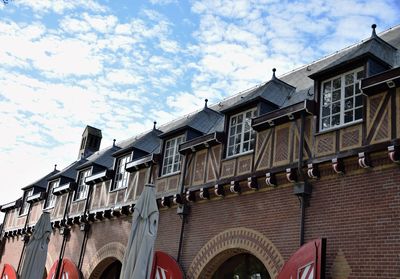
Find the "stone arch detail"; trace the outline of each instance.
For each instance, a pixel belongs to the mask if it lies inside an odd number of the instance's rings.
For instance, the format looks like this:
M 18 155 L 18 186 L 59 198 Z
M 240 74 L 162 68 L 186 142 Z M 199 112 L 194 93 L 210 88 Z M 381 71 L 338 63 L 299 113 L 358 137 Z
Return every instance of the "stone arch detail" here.
M 220 265 L 229 258 L 240 253 L 247 252 L 252 254 L 258 258 L 265 266 L 272 278 L 276 278 L 285 261 L 276 247 L 269 239 L 259 232 L 243 227 L 238 227 L 221 232 L 206 243 L 197 254 L 189 267 L 187 274 L 187 278 L 193 279 L 202 278 L 211 278 L 212 275 Z
M 100 248 L 92 258 L 87 268 L 83 272 L 85 278 L 93 279 L 97 279 L 108 266 L 110 264 L 116 260 L 123 261 L 125 250 L 125 246 L 119 242 L 112 242 L 107 244 Z

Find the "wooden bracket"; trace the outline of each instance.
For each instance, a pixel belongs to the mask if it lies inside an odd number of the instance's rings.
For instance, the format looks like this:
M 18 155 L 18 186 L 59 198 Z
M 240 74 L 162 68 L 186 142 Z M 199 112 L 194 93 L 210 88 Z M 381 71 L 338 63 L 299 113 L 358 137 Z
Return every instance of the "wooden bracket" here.
M 310 163 L 309 165 L 308 163 L 308 168 L 307 173 L 309 177 L 309 178 L 314 179 L 318 179 L 320 177 L 320 173 L 318 168 L 317 165 Z
M 286 177 L 289 182 L 293 183 L 297 182 L 297 175 L 296 170 L 291 168 L 287 168 L 286 171 Z
M 216 185 L 215 186 L 214 191 L 216 196 L 222 197 L 225 196 L 225 191 L 223 185 L 218 184 Z
M 277 185 L 277 183 L 275 175 L 272 173 L 266 173 L 266 184 L 269 186 L 276 187 Z
M 195 202 L 196 200 L 196 196 L 194 191 L 189 191 L 189 189 L 186 193 L 186 200 L 189 202 Z
M 358 162 L 361 168 L 368 168 L 372 167 L 370 159 L 368 154 L 364 152 L 360 152 L 359 154 L 358 152 L 358 158 L 359 156 Z
M 171 203 L 170 202 L 170 197 L 162 197 L 160 203 L 162 207 L 170 207 Z
M 183 199 L 181 195 L 182 194 L 175 194 L 173 197 L 173 202 L 175 205 L 179 205 L 183 204 Z
M 247 185 L 250 189 L 257 190 L 259 189 L 259 184 L 258 186 L 257 179 L 254 177 L 248 177 L 247 181 Z
M 201 188 L 199 194 L 200 198 L 206 200 L 210 199 L 210 195 L 209 190 L 208 188 Z
M 345 170 L 343 160 L 338 158 L 333 158 L 332 161 L 332 166 L 334 171 L 338 174 L 344 174 Z
M 233 193 L 239 194 L 241 193 L 241 189 L 239 183 L 239 181 L 231 181 L 230 190 Z
M 390 160 L 395 163 L 400 164 L 400 150 L 399 146 L 391 145 L 392 146 L 388 146 L 388 155 Z

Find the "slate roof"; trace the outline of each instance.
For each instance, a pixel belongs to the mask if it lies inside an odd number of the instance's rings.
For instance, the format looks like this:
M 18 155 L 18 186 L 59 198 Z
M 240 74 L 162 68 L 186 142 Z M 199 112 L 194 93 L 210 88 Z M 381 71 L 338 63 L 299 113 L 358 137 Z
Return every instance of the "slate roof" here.
M 49 177 L 47 181 L 51 180 L 56 179 L 62 176 L 68 178 L 75 180 L 76 178 L 77 172 L 76 168 L 87 161 L 87 159 L 83 158 L 79 160 L 74 162 L 65 168 L 54 175 Z
M 160 136 L 163 137 L 167 136 L 175 132 L 183 129 L 190 128 L 202 133 L 202 134 L 206 134 L 211 133 L 216 131 L 220 131 L 221 127 L 223 130 L 223 125 L 224 117 L 221 113 L 205 106 L 202 110 L 197 112 L 193 114 L 190 114 L 173 122 L 171 126 L 166 128 Z
M 77 166 L 77 169 L 82 169 L 86 167 L 92 166 L 94 164 L 101 166 L 105 168 L 111 168 L 113 167 L 114 159 L 111 155 L 116 152 L 122 148 L 116 145 L 113 145 L 106 148 L 96 152 L 86 158 L 87 161 Z
M 54 170 L 36 181 L 22 188 L 22 190 L 26 190 L 33 187 L 38 187 L 44 189 L 48 188 L 47 187 L 48 179 L 52 176 L 60 172 L 59 171 L 59 170 L 54 169 Z
M 82 135 L 85 134 L 86 130 L 88 130 L 88 133 L 99 137 L 101 138 L 102 136 L 102 134 L 101 130 L 91 126 L 87 125 Z

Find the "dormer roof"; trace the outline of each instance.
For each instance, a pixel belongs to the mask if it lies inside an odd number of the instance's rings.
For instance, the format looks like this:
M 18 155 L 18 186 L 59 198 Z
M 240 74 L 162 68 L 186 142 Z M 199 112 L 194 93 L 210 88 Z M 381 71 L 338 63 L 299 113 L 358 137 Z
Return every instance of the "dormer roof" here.
M 27 190 L 33 187 L 37 187 L 39 188 L 46 189 L 47 187 L 48 179 L 52 176 L 60 172 L 58 171 L 60 170 L 55 169 L 54 170 L 36 181 L 22 188 L 22 190 Z
M 88 161 L 87 160 L 83 158 L 79 160 L 74 162 L 62 170 L 55 174 L 47 178 L 48 181 L 56 179 L 62 177 L 66 178 L 70 180 L 74 180 L 76 179 L 77 169 L 78 166 Z
M 102 150 L 96 152 L 87 158 L 87 162 L 84 163 L 78 166 L 77 165 L 77 170 L 81 170 L 90 166 L 95 165 L 99 166 L 103 168 L 112 168 L 113 166 L 114 159 L 111 155 L 116 152 L 122 148 L 116 145 L 112 145 Z
M 202 134 L 206 134 L 214 132 L 220 130 L 223 126 L 224 116 L 220 113 L 210 108 L 206 104 L 202 110 L 177 120 L 173 122 L 171 126 L 166 128 L 163 133 L 159 135 L 161 139 L 162 138 L 168 137 L 168 136 L 178 132 L 183 131 L 187 129 L 192 129 Z
M 112 154 L 115 157 L 131 151 L 135 149 L 143 152 L 148 154 L 151 153 L 158 153 L 159 151 L 160 141 L 159 136 L 163 132 L 155 128 L 153 130 L 131 138 L 127 140 L 120 144 L 122 148 Z

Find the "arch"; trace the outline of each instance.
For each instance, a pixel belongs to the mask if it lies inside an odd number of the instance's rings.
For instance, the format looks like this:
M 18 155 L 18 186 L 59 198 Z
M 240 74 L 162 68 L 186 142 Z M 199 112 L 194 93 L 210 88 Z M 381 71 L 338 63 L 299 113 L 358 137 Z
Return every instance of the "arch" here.
M 269 239 L 259 232 L 254 230 L 242 227 L 238 227 L 221 232 L 206 243 L 197 254 L 188 269 L 187 278 L 193 279 L 202 278 L 211 278 L 212 275 L 220 265 L 229 258 L 240 253 L 250 253 L 258 258 L 264 265 L 271 276 L 271 278 L 276 278 L 285 261 L 276 247 Z
M 99 278 L 103 271 L 112 263 L 116 260 L 123 261 L 123 257 L 125 252 L 125 246 L 119 242 L 112 242 L 107 244 L 100 248 L 92 258 L 89 264 L 87 269 L 83 272 L 84 274 L 84 278 L 95 279 Z

